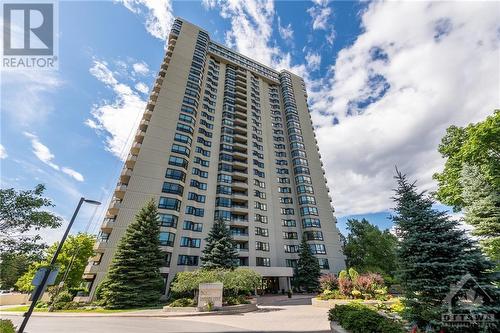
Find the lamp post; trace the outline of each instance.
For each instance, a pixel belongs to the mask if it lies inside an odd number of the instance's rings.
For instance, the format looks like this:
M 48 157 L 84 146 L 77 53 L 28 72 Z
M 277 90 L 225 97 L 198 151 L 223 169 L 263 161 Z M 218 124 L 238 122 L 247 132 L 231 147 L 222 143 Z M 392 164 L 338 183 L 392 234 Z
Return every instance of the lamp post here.
M 70 221 L 56 250 L 53 256 L 49 265 L 49 268 L 45 271 L 40 284 L 36 288 L 32 300 L 30 307 L 26 313 L 24 314 L 24 318 L 18 330 L 18 333 L 23 333 L 29 319 L 34 309 L 36 304 L 42 293 L 45 285 L 48 279 L 52 268 L 55 264 L 57 260 L 59 254 L 61 250 L 72 226 L 81 207 L 84 202 L 95 205 L 100 205 L 101 203 L 97 201 L 93 200 L 86 199 L 82 197 L 79 202 Z

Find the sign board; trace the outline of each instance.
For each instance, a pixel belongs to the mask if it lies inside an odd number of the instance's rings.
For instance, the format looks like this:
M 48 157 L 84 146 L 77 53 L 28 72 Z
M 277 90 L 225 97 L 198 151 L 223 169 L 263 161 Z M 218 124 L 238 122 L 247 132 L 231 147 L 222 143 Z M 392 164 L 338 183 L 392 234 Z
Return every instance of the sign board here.
M 41 283 L 44 275 L 48 269 L 47 267 L 43 267 L 43 268 L 38 269 L 33 279 L 31 284 L 34 286 L 39 286 Z M 58 274 L 58 268 L 51 270 L 46 285 L 54 285 Z
M 210 302 L 214 308 L 222 308 L 223 283 L 199 283 L 198 307 L 206 307 Z

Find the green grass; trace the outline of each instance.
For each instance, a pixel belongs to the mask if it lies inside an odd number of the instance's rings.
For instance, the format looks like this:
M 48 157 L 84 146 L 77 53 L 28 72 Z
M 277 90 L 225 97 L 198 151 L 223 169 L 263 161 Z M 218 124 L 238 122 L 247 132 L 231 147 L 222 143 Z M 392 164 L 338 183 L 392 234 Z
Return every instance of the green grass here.
M 158 309 L 161 307 L 149 307 L 147 308 L 123 309 L 109 309 L 101 308 L 89 309 L 83 308 L 79 309 L 61 310 L 57 310 L 53 312 L 77 313 L 83 312 L 86 313 L 116 313 L 134 311 L 145 310 Z M 20 306 L 9 308 L 0 309 L 3 312 L 26 312 L 30 306 Z M 35 308 L 33 312 L 48 312 L 48 308 Z

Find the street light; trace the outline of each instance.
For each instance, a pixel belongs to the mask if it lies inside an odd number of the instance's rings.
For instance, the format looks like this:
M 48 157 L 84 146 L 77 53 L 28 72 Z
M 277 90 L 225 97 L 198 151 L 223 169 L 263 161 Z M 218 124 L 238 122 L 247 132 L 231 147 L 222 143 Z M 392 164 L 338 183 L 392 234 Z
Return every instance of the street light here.
M 79 202 L 72 217 L 54 254 L 49 265 L 49 269 L 46 269 L 39 285 L 37 286 L 33 296 L 31 305 L 27 312 L 24 314 L 24 318 L 18 330 L 18 333 L 23 333 L 29 319 L 34 309 L 36 304 L 42 293 L 45 285 L 48 279 L 52 268 L 55 264 L 59 254 L 62 248 L 72 226 L 81 207 L 84 202 L 89 204 L 96 205 L 102 204 L 98 201 L 86 199 L 82 197 Z

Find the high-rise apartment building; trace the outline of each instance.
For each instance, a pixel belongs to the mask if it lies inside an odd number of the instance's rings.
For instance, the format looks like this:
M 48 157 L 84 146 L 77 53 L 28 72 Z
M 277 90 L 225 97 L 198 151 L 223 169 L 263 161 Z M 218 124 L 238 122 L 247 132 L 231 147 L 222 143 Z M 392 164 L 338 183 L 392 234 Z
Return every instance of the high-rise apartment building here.
M 240 266 L 247 266 L 264 276 L 263 288 L 270 291 L 287 290 L 297 261 L 300 241 L 304 236 L 324 272 L 337 272 L 344 267 L 344 258 L 312 124 L 308 109 L 305 85 L 301 78 L 287 71 L 278 72 L 212 41 L 206 31 L 181 19 L 176 19 L 169 36 L 167 51 L 115 191 L 95 248 L 97 254 L 86 268 L 84 277 L 91 285 L 91 295 L 108 270 L 118 242 L 140 208 L 152 197 L 158 202 L 161 228 L 160 242 L 165 259 L 161 272 L 165 278 L 165 291 L 176 272 L 195 269 L 201 265 L 200 255 L 214 219 L 222 218 L 226 222 L 237 244 Z

